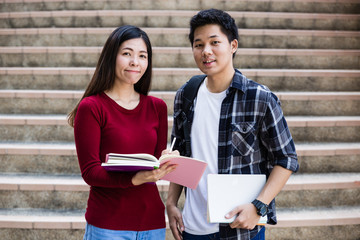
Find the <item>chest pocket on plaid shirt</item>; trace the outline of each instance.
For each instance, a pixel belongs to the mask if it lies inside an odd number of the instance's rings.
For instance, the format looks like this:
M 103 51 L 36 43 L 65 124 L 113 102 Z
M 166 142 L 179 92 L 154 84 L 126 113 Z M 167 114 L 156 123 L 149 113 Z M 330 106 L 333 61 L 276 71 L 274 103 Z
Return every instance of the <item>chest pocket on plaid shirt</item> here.
M 236 156 L 246 156 L 252 153 L 256 150 L 254 146 L 256 141 L 256 134 L 257 130 L 254 122 L 242 122 L 240 123 L 232 123 L 232 139 L 233 155 Z

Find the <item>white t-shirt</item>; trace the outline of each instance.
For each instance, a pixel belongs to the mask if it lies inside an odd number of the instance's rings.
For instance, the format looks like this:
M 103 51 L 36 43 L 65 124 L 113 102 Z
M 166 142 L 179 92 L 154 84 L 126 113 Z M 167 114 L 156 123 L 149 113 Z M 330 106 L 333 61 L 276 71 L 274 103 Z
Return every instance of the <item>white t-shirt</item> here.
M 206 169 L 196 189 L 195 190 L 187 188 L 186 198 L 183 213 L 183 219 L 185 227 L 185 231 L 191 234 L 202 235 L 214 233 L 219 231 L 219 227 L 218 224 L 208 223 L 207 218 L 207 175 L 210 173 L 218 173 L 218 138 L 220 115 L 221 105 L 226 95 L 226 91 L 219 93 L 213 93 L 208 90 L 206 86 L 206 79 L 201 85 L 198 92 L 195 105 L 195 109 L 191 132 L 191 141 L 192 157 L 206 161 L 208 164 Z

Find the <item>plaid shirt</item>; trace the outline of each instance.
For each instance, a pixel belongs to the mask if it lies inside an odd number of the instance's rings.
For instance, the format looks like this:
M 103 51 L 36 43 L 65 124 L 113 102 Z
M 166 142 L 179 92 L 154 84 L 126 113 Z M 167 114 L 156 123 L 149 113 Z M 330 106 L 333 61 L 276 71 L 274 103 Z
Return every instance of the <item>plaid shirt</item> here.
M 296 172 L 299 167 L 294 143 L 281 109 L 279 99 L 266 87 L 246 78 L 241 72 L 235 69 L 235 74 L 229 88 L 227 90 L 226 96 L 222 103 L 219 128 L 218 157 L 218 174 L 264 174 L 268 177 L 275 165 L 279 165 L 285 168 Z M 172 136 L 177 138 L 176 144 L 173 148 L 179 150 L 182 155 L 185 153 L 185 143 L 183 131 L 183 121 L 181 116 L 183 89 L 185 85 L 177 91 L 174 103 L 174 123 L 172 132 Z M 240 240 L 253 238 L 263 226 L 257 226 L 254 230 L 238 229 L 231 229 L 228 224 L 220 224 L 220 238 L 229 240 L 234 239 Z M 269 205 L 268 220 L 268 224 L 276 224 L 275 199 Z M 191 105 L 188 118 L 190 129 L 194 113 L 194 105 Z

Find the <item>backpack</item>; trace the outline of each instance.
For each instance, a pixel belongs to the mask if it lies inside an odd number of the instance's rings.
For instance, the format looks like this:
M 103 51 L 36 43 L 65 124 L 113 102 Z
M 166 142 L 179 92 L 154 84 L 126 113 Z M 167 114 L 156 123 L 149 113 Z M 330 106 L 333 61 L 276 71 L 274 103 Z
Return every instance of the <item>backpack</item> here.
M 191 78 L 185 86 L 183 90 L 183 103 L 182 108 L 181 115 L 183 122 L 183 126 L 185 145 L 185 156 L 191 157 L 191 152 L 190 131 L 190 124 L 188 120 L 188 116 L 190 108 L 194 100 L 197 95 L 198 90 L 201 84 L 204 80 L 206 76 L 207 75 L 196 75 Z

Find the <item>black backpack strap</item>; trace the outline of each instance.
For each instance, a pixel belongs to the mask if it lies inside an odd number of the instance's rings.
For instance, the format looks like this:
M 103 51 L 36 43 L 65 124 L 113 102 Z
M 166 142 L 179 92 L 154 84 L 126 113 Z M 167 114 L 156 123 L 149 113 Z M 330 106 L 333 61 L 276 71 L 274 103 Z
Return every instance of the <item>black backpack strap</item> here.
M 192 104 L 197 94 L 199 88 L 201 84 L 204 80 L 206 76 L 207 75 L 196 75 L 191 78 L 185 86 L 183 92 L 183 103 L 181 115 L 182 114 L 185 145 L 185 155 L 189 157 L 191 156 L 191 152 L 190 133 L 190 124 L 187 117 L 189 113 L 190 107 Z

